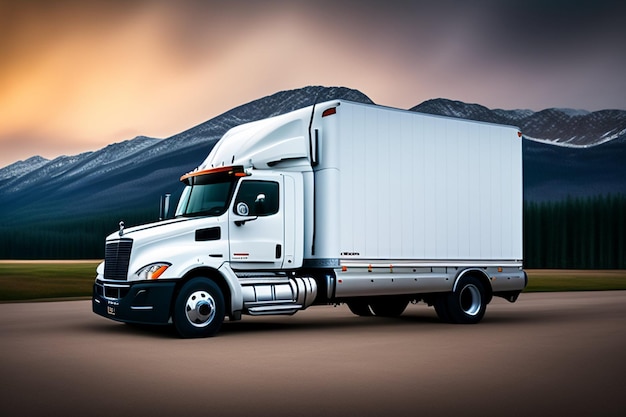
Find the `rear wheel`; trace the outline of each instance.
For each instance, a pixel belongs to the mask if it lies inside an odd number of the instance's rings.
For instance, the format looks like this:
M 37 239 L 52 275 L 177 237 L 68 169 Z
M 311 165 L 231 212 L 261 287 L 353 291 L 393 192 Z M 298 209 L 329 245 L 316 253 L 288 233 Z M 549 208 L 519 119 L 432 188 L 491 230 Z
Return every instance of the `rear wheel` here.
M 409 301 L 395 297 L 384 297 L 371 302 L 370 305 L 371 310 L 376 316 L 387 317 L 396 317 L 401 315 L 405 311 Z
M 187 338 L 200 337 L 206 337 L 215 335 L 221 327 L 225 314 L 225 305 L 223 295 L 216 283 L 206 278 L 194 278 L 183 285 L 176 299 L 173 314 L 173 321 L 176 329 L 181 337 Z
M 347 302 L 348 307 L 352 313 L 358 316 L 371 316 L 374 314 L 370 308 L 369 303 L 363 300 L 355 300 Z
M 474 324 L 480 322 L 485 314 L 487 302 L 487 295 L 483 284 L 478 278 L 471 276 L 465 276 L 459 280 L 454 291 L 447 295 L 445 305 L 450 322 L 464 324 Z M 436 309 L 438 304 L 435 304 Z
M 435 310 L 437 315 L 441 321 L 447 323 L 451 322 L 450 315 L 448 311 L 448 299 L 449 295 L 447 292 L 443 294 L 437 294 L 433 303 Z

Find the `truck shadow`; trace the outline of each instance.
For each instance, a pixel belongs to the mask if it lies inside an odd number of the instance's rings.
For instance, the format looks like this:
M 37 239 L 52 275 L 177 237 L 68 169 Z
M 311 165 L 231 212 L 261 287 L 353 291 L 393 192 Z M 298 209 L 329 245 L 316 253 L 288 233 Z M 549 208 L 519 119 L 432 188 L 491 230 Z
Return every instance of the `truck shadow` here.
M 370 328 L 375 329 L 382 327 L 397 326 L 404 326 L 420 324 L 432 325 L 443 324 L 434 317 L 421 316 L 389 318 L 379 317 L 355 317 L 342 317 L 335 319 L 326 318 L 289 320 L 289 318 L 274 318 L 265 320 L 257 317 L 250 319 L 245 317 L 242 321 L 234 322 L 225 322 L 221 330 L 220 334 L 234 334 L 256 332 L 292 332 L 296 333 L 303 332 L 330 330 L 334 331 L 338 329 L 345 330 Z
M 431 329 L 435 328 L 452 329 L 462 326 L 471 326 L 473 325 L 455 324 L 442 322 L 432 310 L 410 311 L 398 317 L 363 317 L 342 315 L 335 318 L 327 317 L 317 317 L 307 318 L 295 316 L 288 316 L 282 317 L 273 316 L 265 318 L 259 317 L 244 317 L 242 321 L 232 322 L 225 321 L 219 334 L 232 335 L 253 332 L 292 332 L 296 333 L 327 330 L 332 331 L 341 330 L 348 331 L 352 329 L 361 331 L 365 328 L 376 330 L 381 328 L 408 329 Z M 487 313 L 481 322 L 473 326 L 485 326 L 508 324 L 517 324 L 533 322 L 534 318 L 513 312 L 509 313 L 499 311 L 492 314 Z
M 458 326 L 465 326 L 441 322 L 434 314 L 412 312 L 398 317 L 363 317 L 342 315 L 336 318 L 324 317 L 273 316 L 261 317 L 245 317 L 240 321 L 225 321 L 216 337 L 230 337 L 253 333 L 263 333 L 268 334 L 277 332 L 299 334 L 315 332 L 335 332 L 339 330 L 343 332 L 357 331 L 361 332 L 365 329 L 376 331 L 382 328 L 393 328 L 400 331 L 404 329 L 409 330 L 438 328 L 443 329 L 453 329 Z M 90 328 L 93 332 L 130 336 L 135 335 L 159 338 L 178 339 L 179 336 L 173 325 L 145 325 L 106 322 Z M 476 326 L 500 325 L 504 323 L 518 323 L 527 322 L 532 319 L 518 314 L 501 314 L 486 315 L 486 317 Z

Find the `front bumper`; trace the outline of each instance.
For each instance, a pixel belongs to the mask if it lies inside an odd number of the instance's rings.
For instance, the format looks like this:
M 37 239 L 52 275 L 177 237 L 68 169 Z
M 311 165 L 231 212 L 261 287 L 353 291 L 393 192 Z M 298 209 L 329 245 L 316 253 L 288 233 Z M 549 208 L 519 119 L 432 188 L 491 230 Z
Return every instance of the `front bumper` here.
M 116 321 L 145 324 L 167 324 L 170 318 L 173 296 L 176 283 L 171 281 L 156 281 L 128 282 L 122 281 L 118 282 L 104 281 L 97 279 L 93 286 L 92 305 L 93 312 L 99 315 Z

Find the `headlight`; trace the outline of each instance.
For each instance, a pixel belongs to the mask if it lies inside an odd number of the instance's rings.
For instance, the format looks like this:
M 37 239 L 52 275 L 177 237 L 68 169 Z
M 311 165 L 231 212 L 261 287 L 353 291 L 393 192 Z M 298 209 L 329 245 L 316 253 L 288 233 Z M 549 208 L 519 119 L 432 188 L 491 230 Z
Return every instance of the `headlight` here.
M 163 262 L 158 263 L 150 264 L 139 269 L 135 274 L 138 278 L 144 280 L 153 280 L 159 278 L 171 264 Z

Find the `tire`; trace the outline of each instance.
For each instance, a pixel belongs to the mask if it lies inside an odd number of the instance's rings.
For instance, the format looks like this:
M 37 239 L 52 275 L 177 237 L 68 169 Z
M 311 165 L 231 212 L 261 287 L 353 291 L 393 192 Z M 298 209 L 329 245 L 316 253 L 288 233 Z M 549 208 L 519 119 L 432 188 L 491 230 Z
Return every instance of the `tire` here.
M 373 315 L 372 311 L 369 304 L 365 301 L 361 300 L 356 300 L 354 301 L 347 302 L 348 307 L 352 313 L 358 316 L 368 317 Z
M 370 303 L 370 308 L 375 316 L 386 317 L 397 317 L 401 315 L 404 311 L 408 305 L 408 301 L 400 298 L 394 297 L 383 297 L 385 298 L 378 299 Z
M 174 326 L 181 337 L 186 338 L 190 338 L 207 337 L 215 335 L 221 327 L 225 316 L 225 306 L 223 294 L 215 282 L 205 278 L 194 278 L 183 285 L 177 296 L 174 307 L 173 316 Z
M 433 303 L 434 308 L 438 317 L 442 322 L 446 323 L 450 323 L 451 321 L 450 315 L 448 311 L 448 301 L 449 293 L 443 294 L 437 294 Z
M 465 276 L 460 279 L 457 284 L 455 290 L 447 295 L 446 308 L 450 322 L 461 324 L 475 324 L 481 321 L 486 311 L 487 297 L 484 286 L 478 278 L 471 276 Z

